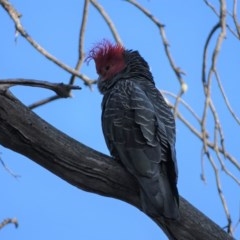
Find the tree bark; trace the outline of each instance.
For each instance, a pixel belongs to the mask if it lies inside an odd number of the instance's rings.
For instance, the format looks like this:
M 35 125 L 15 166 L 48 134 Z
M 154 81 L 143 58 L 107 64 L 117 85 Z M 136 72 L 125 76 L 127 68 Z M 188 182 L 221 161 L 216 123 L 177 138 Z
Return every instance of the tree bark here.
M 43 120 L 19 101 L 9 91 L 0 88 L 0 144 L 27 157 L 42 166 L 71 184 L 83 190 L 91 192 L 105 196 L 119 199 L 141 209 L 139 198 L 139 189 L 137 184 L 133 177 L 126 172 L 123 167 L 109 157 L 90 148 L 78 142 L 55 128 Z M 163 218 L 155 218 L 149 217 L 160 226 L 170 239 L 183 240 L 232 240 L 234 239 L 230 236 L 217 225 L 183 198 L 181 196 L 180 201 L 180 212 L 181 218 L 177 221 L 164 220 Z

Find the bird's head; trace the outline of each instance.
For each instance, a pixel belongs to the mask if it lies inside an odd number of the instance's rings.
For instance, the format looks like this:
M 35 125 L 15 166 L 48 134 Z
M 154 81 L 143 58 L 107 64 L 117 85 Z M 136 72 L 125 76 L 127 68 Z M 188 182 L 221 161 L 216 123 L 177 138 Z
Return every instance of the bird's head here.
M 93 59 L 95 63 L 96 69 L 97 72 L 99 76 L 99 80 L 102 81 L 108 80 L 112 78 L 120 72 L 126 67 L 126 65 L 124 57 L 125 48 L 121 45 L 117 43 L 118 44 L 113 44 L 107 40 L 103 40 L 95 45 L 89 52 L 85 60 L 88 63 Z

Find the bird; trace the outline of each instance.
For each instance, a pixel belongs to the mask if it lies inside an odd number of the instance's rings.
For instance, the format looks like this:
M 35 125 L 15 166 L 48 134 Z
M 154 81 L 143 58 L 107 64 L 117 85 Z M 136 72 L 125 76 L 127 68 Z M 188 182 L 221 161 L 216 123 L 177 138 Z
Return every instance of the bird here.
M 175 146 L 176 138 L 175 121 L 173 113 L 162 95 L 155 85 L 153 77 L 148 64 L 137 50 L 127 49 L 120 43 L 113 43 L 109 40 L 103 39 L 92 47 L 85 60 L 89 64 L 90 60 L 94 60 L 97 74 L 99 75 L 97 82 L 99 91 L 103 95 L 102 104 L 102 114 L 101 119 L 104 138 L 111 155 L 117 161 L 136 179 L 139 187 L 141 210 L 151 217 L 162 217 L 173 220 L 179 219 L 179 197 L 177 185 L 178 171 Z

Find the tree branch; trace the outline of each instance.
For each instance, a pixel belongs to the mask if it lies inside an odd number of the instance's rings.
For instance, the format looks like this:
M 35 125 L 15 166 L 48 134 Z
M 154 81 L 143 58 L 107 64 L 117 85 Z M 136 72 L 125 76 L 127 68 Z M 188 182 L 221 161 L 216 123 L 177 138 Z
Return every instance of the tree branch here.
M 80 73 L 76 70 L 65 64 L 52 55 L 46 50 L 37 42 L 34 40 L 24 28 L 20 21 L 21 15 L 10 3 L 8 0 L 0 0 L 0 4 L 6 11 L 10 17 L 13 21 L 15 25 L 16 32 L 18 33 L 24 38 L 39 52 L 49 60 L 56 64 L 57 65 L 64 70 L 70 73 L 71 74 L 76 76 L 83 80 L 83 81 L 86 85 L 90 85 L 94 82 L 85 75 Z
M 89 4 L 89 0 L 85 0 L 83 10 L 81 23 L 79 35 L 78 53 L 78 60 L 75 67 L 75 70 L 79 71 L 81 67 L 85 57 L 84 48 L 85 33 L 87 22 L 88 16 Z M 75 83 L 76 75 L 72 75 L 69 81 L 69 84 L 73 84 Z M 88 86 L 91 87 L 91 85 Z
M 135 180 L 116 162 L 109 157 L 98 152 L 80 143 L 61 132 L 43 120 L 34 113 L 15 98 L 9 91 L 0 89 L 0 144 L 7 148 L 24 155 L 76 187 L 91 192 L 105 196 L 116 198 L 124 201 L 140 209 L 141 211 L 139 196 L 139 188 Z M 181 219 L 178 221 L 168 221 L 161 218 L 151 218 L 160 226 L 170 239 L 183 240 L 200 240 L 204 239 L 213 240 L 230 240 L 234 239 L 230 236 L 217 225 L 195 208 L 182 197 L 180 199 L 180 209 Z
M 109 28 L 109 29 L 111 32 L 114 38 L 117 43 L 122 44 L 122 41 L 119 34 L 118 33 L 118 32 L 113 22 L 106 11 L 105 10 L 98 2 L 99 1 L 94 0 L 90 0 L 91 3 L 101 15 L 104 19 Z
M 19 224 L 18 225 L 18 220 L 15 218 L 6 218 L 8 219 L 4 219 L 1 223 L 0 221 L 0 230 L 6 226 L 6 225 L 10 224 L 14 224 L 15 226 L 15 228 L 17 228 Z
M 179 81 L 180 87 L 173 109 L 175 118 L 176 116 L 179 103 L 179 102 L 183 95 L 187 90 L 188 89 L 188 85 L 187 85 L 182 77 L 182 75 L 186 75 L 185 74 L 181 69 L 181 68 L 176 65 L 172 56 L 170 52 L 170 45 L 167 39 L 166 33 L 165 30 L 165 25 L 160 22 L 155 16 L 145 8 L 138 3 L 137 1 L 133 0 L 125 0 L 134 6 L 150 19 L 158 28 L 160 33 L 160 36 L 162 41 L 166 56 L 172 69 L 176 76 L 178 81 Z
M 80 90 L 81 88 L 82 87 L 67 84 L 61 83 L 53 83 L 45 81 L 40 80 L 26 79 L 18 78 L 16 79 L 0 79 L 0 88 L 5 89 L 9 88 L 9 87 L 18 85 L 34 87 L 38 87 L 47 89 L 51 90 L 55 92 L 59 98 L 66 98 L 71 97 L 71 90 Z

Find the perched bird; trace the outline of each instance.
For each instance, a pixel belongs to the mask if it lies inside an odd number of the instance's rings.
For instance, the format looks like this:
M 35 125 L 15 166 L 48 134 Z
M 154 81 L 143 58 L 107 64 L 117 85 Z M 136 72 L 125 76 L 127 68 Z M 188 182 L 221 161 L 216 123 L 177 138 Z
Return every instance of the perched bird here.
M 179 216 L 179 197 L 177 187 L 177 177 L 178 173 L 177 166 L 175 148 L 175 121 L 171 111 L 160 92 L 155 86 L 154 80 L 147 63 L 141 56 L 138 51 L 126 50 L 121 44 L 114 44 L 104 39 L 103 41 L 95 45 L 89 52 L 86 61 L 94 60 L 99 77 L 98 82 L 98 88 L 103 95 L 102 108 L 102 128 L 106 143 L 111 154 L 116 160 L 119 160 L 128 172 L 133 175 L 139 184 L 140 190 L 140 197 L 143 211 L 149 215 L 155 217 L 163 216 L 170 219 L 177 219 Z

